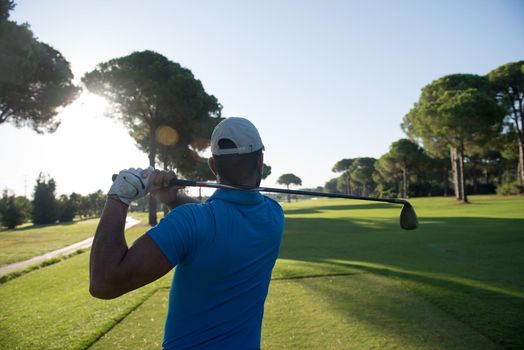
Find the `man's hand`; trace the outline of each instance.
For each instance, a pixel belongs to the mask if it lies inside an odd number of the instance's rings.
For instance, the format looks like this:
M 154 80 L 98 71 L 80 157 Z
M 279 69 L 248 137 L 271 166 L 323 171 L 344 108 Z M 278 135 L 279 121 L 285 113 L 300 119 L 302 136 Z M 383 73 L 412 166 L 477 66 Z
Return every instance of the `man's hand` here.
M 146 169 L 136 168 L 138 169 L 132 168 L 120 171 L 120 172 L 113 183 L 108 193 L 109 196 L 115 196 L 122 202 L 127 205 L 129 205 L 131 201 L 136 200 L 146 195 L 149 190 L 150 184 L 150 178 L 153 173 L 154 168 L 150 166 Z
M 150 181 L 150 188 L 151 194 L 157 198 L 161 202 L 169 207 L 170 210 L 180 205 L 188 203 L 198 203 L 198 201 L 179 192 L 180 188 L 181 189 L 185 187 L 173 186 L 169 186 L 170 181 L 177 178 L 175 173 L 172 171 L 165 171 L 155 170 L 151 176 Z

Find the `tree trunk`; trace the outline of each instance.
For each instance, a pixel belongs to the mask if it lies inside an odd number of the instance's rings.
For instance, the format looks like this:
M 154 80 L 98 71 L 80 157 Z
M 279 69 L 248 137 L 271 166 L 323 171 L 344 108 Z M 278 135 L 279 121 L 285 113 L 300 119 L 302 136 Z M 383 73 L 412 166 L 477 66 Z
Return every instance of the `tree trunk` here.
M 291 200 L 290 193 L 287 193 L 287 199 L 288 203 L 292 201 Z M 289 191 L 289 185 L 288 183 L 287 188 Z
M 346 194 L 348 194 L 349 196 L 350 192 L 350 182 L 349 184 L 350 180 L 349 175 L 348 173 L 346 176 Z
M 524 138 L 524 134 L 520 133 L 519 136 L 518 142 L 519 148 L 519 157 L 518 168 L 520 185 L 524 187 Z
M 446 168 L 443 172 L 443 194 L 446 198 L 448 196 L 449 180 L 449 170 L 447 169 Z
M 163 212 L 164 213 L 164 217 L 168 214 L 169 210 L 168 206 L 166 204 L 162 204 Z M 163 167 L 164 171 L 168 171 L 168 165 L 167 161 L 163 161 L 164 165 Z M 167 159 L 167 148 L 168 147 L 164 146 L 164 159 Z
M 150 140 L 149 161 L 149 165 L 155 167 L 156 153 L 156 149 L 157 143 L 156 145 L 155 135 L 156 127 L 150 126 Z M 148 221 L 150 226 L 154 226 L 158 224 L 157 217 L 157 206 L 156 199 L 151 195 L 149 195 L 149 206 Z
M 459 175 L 459 169 L 458 158 L 457 149 L 454 147 L 450 147 L 450 155 L 453 175 L 455 196 L 457 200 L 461 200 L 463 199 L 462 195 L 463 191 L 462 193 L 461 183 Z
M 459 175 L 461 191 L 461 195 L 463 203 L 468 203 L 467 195 L 465 178 L 464 173 L 464 154 L 463 147 L 461 147 L 458 152 L 458 156 L 459 164 L 458 162 L 459 170 Z
M 407 176 L 405 167 L 403 168 L 402 169 L 402 192 L 401 197 L 403 198 L 407 198 Z

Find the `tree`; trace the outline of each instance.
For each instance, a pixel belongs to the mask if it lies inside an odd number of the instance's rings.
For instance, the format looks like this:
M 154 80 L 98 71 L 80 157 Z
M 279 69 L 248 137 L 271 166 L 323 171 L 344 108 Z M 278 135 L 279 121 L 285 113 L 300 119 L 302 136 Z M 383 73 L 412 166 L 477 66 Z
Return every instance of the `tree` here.
M 73 222 L 76 210 L 75 206 L 74 199 L 72 200 L 70 196 L 64 194 L 59 197 L 57 204 L 57 217 L 59 222 Z
M 502 105 L 506 112 L 506 121 L 512 125 L 518 142 L 518 158 L 519 164 L 518 170 L 521 187 L 524 184 L 524 60 L 503 65 L 495 69 L 488 74 L 488 78 L 494 86 L 496 90 L 498 101 Z
M 13 0 L 0 0 L 0 23 L 4 24 L 3 23 L 8 20 L 9 16 L 9 11 L 13 10 L 15 8 L 15 4 Z
M 271 166 L 268 165 L 264 163 L 263 165 L 262 174 L 262 179 L 266 179 L 271 173 Z
M 88 200 L 89 206 L 92 213 L 97 216 L 100 216 L 103 210 L 106 200 L 106 196 L 104 192 L 100 190 L 95 191 L 95 192 L 88 194 L 87 198 Z
M 340 192 L 337 187 L 338 178 L 333 178 L 328 181 L 325 184 L 323 188 L 323 191 L 327 193 L 340 193 Z
M 50 224 L 56 222 L 57 218 L 57 206 L 55 197 L 56 185 L 54 179 L 48 178 L 42 173 L 40 173 L 35 185 L 34 190 L 33 208 L 32 215 L 32 220 L 34 224 Z
M 196 165 L 193 171 L 190 173 L 185 174 L 189 178 L 193 179 L 197 181 L 205 181 L 214 180 L 215 176 L 211 170 L 208 165 L 207 159 L 203 158 L 197 160 Z M 201 187 L 199 187 L 199 200 L 203 199 L 202 198 L 201 191 Z
M 446 76 L 434 81 L 423 88 L 418 102 L 404 118 L 401 128 L 412 138 L 421 140 L 425 147 L 442 149 L 445 144 L 449 149 L 454 177 L 455 191 L 457 199 L 467 203 L 467 196 L 465 188 L 464 163 L 464 157 L 468 147 L 474 144 L 481 144 L 496 136 L 500 132 L 504 113 L 495 99 L 491 85 L 486 77 L 469 74 L 456 74 Z
M 15 195 L 8 195 L 7 191 L 4 191 L 1 199 L 0 200 L 0 216 L 2 225 L 9 229 L 13 229 L 24 222 L 24 215 L 23 208 L 20 204 L 16 199 Z
M 380 197 L 390 197 L 397 196 L 401 192 L 402 174 L 399 168 L 389 152 L 380 157 L 374 165 L 374 171 L 372 176 L 373 180 L 377 185 L 376 191 Z
M 0 22 L 0 66 L 9 68 L 0 70 L 0 124 L 8 121 L 18 127 L 29 125 L 38 133 L 55 131 L 59 124 L 58 114 L 64 106 L 69 105 L 78 95 L 80 89 L 72 83 L 73 77 L 68 61 L 53 47 L 36 39 L 27 24 L 20 25 L 8 20 L 10 11 L 15 6 L 13 1 L 0 0 L 0 9 L 1 13 Z
M 207 94 L 199 80 L 195 79 L 191 71 L 155 52 L 149 51 L 133 52 L 127 56 L 100 63 L 95 70 L 86 74 L 82 80 L 89 91 L 104 97 L 111 102 L 115 116 L 121 120 L 135 139 L 140 148 L 148 153 L 149 165 L 155 166 L 159 152 L 159 146 L 169 147 L 161 152 L 166 167 L 167 163 L 180 170 L 187 165 L 185 156 L 207 147 L 211 131 L 219 121 L 221 106 L 215 97 Z M 163 145 L 157 138 L 160 127 L 169 127 L 177 133 L 177 140 L 171 144 Z M 156 201 L 150 195 L 149 208 L 149 225 L 157 224 L 156 213 Z
M 338 173 L 342 173 L 341 177 L 344 181 L 345 187 L 345 193 L 347 194 L 351 194 L 351 186 L 350 169 L 353 163 L 353 159 L 343 159 L 335 163 L 335 164 L 332 169 L 332 172 Z
M 374 185 L 374 182 L 372 177 L 374 170 L 374 165 L 377 159 L 369 157 L 360 157 L 354 159 L 350 171 L 350 176 L 351 180 L 355 185 L 360 187 L 360 195 L 367 196 L 371 192 Z
M 395 163 L 396 167 L 400 170 L 401 176 L 401 187 L 400 196 L 406 198 L 409 196 L 409 184 L 410 178 L 416 174 L 416 171 L 421 169 L 421 165 L 426 161 L 426 155 L 424 150 L 415 143 L 407 139 L 401 139 L 391 144 L 389 153 L 391 158 Z
M 277 183 L 280 184 L 286 185 L 287 189 L 289 189 L 290 185 L 294 184 L 295 185 L 300 185 L 302 184 L 302 180 L 297 176 L 291 173 L 287 173 L 282 175 L 277 179 Z M 288 202 L 290 202 L 290 194 L 288 194 L 287 197 Z

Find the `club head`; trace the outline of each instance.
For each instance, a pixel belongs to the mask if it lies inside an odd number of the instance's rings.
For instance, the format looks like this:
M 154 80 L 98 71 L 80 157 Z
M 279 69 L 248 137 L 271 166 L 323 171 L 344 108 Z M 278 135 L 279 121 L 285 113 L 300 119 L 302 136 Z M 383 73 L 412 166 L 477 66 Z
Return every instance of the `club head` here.
M 413 230 L 417 228 L 418 226 L 418 221 L 414 208 L 409 203 L 405 203 L 401 211 L 400 218 L 400 225 L 402 229 L 409 230 Z

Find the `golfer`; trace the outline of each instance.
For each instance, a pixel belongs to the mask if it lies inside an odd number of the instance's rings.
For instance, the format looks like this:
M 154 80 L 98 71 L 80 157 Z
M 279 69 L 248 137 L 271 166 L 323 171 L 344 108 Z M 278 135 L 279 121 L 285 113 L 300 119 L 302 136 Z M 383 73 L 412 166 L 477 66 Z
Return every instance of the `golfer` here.
M 111 299 L 150 283 L 176 267 L 171 287 L 163 344 L 164 349 L 259 349 L 264 306 L 273 267 L 278 256 L 284 224 L 283 212 L 278 203 L 256 192 L 247 192 L 219 189 L 203 204 L 185 195 L 178 188 L 166 187 L 176 174 L 151 169 L 126 169 L 119 173 L 110 190 L 93 242 L 90 260 L 90 293 L 97 298 Z M 219 183 L 257 188 L 261 181 L 264 147 L 256 127 L 245 118 L 227 118 L 217 125 L 211 137 L 212 156 L 208 162 Z M 125 221 L 129 203 L 145 195 L 149 191 L 172 210 L 154 227 L 138 239 L 129 249 L 124 236 Z

